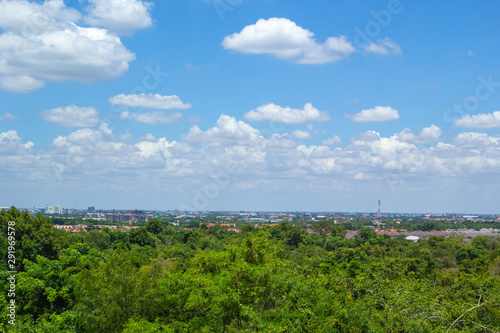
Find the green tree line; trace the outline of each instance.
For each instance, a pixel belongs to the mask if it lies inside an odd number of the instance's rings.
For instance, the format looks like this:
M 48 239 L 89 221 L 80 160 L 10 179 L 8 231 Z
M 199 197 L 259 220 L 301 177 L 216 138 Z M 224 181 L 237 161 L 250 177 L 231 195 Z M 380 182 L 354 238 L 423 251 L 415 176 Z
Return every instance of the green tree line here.
M 33 216 L 14 208 L 0 212 L 1 248 L 2 252 L 0 292 L 1 331 L 20 332 L 335 332 L 500 332 L 500 240 L 483 236 L 476 237 L 469 243 L 462 237 L 430 237 L 417 243 L 378 234 L 369 228 L 362 228 L 353 239 L 345 239 L 345 227 L 325 222 L 315 226 L 316 232 L 309 234 L 302 228 L 285 223 L 272 227 L 255 228 L 251 225 L 242 225 L 240 233 L 217 227 L 203 227 L 184 230 L 155 219 L 149 220 L 145 226 L 125 232 L 107 229 L 74 234 L 53 228 L 52 220 L 39 215 Z M 12 326 L 8 321 L 8 227 L 10 220 L 15 222 L 16 236 L 16 323 Z

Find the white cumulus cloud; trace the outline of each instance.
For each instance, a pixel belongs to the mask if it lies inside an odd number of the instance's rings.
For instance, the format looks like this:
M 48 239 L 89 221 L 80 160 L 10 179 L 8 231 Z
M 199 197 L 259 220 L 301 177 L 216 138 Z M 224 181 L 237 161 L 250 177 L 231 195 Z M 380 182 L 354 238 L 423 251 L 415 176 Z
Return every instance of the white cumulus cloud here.
M 292 132 L 292 134 L 295 138 L 302 139 L 312 139 L 312 138 L 311 134 L 307 131 L 301 130 L 296 130 Z
M 221 44 L 225 49 L 237 51 L 242 53 L 263 54 L 270 54 L 282 59 L 286 59 L 305 64 L 322 64 L 342 60 L 355 51 L 353 44 L 344 36 L 332 37 L 327 38 L 324 43 L 317 42 L 314 38 L 314 33 L 297 25 L 296 23 L 286 18 L 275 18 L 261 19 L 254 24 L 244 27 L 241 32 L 226 36 Z
M 387 106 L 377 106 L 370 109 L 366 109 L 354 115 L 350 116 L 351 120 L 358 122 L 369 122 L 386 121 L 390 121 L 399 119 L 399 114 L 397 110 L 391 107 Z
M 152 20 L 150 12 L 154 6 L 152 2 L 137 0 L 89 0 L 90 4 L 88 8 L 88 14 L 84 19 L 87 23 L 108 28 L 113 31 L 120 33 L 130 33 L 138 29 L 147 28 L 152 26 Z
M 120 119 L 137 121 L 138 122 L 149 124 L 168 123 L 173 123 L 179 121 L 182 117 L 181 113 L 168 114 L 164 112 L 156 111 L 158 112 L 144 113 L 134 113 L 126 111 L 121 112 L 119 117 Z
M 123 106 L 134 107 L 148 108 L 155 109 L 186 109 L 191 108 L 191 103 L 184 104 L 179 97 L 175 95 L 169 96 L 165 96 L 158 94 L 151 94 L 153 93 L 146 94 L 142 93 L 137 95 L 132 94 L 128 95 L 122 94 L 111 97 L 108 101 L 112 104 L 115 104 Z
M 8 31 L 20 34 L 36 34 L 42 31 L 51 31 L 60 29 L 61 22 L 78 22 L 81 17 L 81 13 L 75 9 L 66 7 L 63 0 L 46 0 L 42 3 L 19 0 L 2 0 L 0 3 L 0 26 L 4 31 Z
M 259 131 L 243 121 L 238 121 L 233 117 L 223 114 L 222 114 L 217 121 L 216 126 L 213 127 L 203 132 L 197 125 L 192 126 L 188 134 L 184 136 L 186 142 L 199 143 L 209 146 L 218 146 L 242 144 L 259 144 L 263 139 Z
M 126 48 L 118 37 L 106 29 L 94 27 L 83 27 L 78 25 L 81 15 L 76 9 L 67 8 L 62 0 L 48 0 L 40 4 L 32 2 L 18 0 L 0 1 L 0 27 L 3 31 L 0 35 L 0 88 L 15 92 L 29 92 L 43 87 L 45 81 L 67 81 L 94 82 L 116 78 L 124 74 L 129 69 L 129 62 L 135 60 L 135 55 Z
M 407 128 L 397 134 L 399 140 L 411 143 L 425 143 L 429 142 L 436 141 L 440 138 L 442 133 L 441 129 L 437 126 L 433 124 L 431 126 L 424 128 L 418 133 L 416 134 Z
M 0 133 L 0 152 L 5 153 L 3 154 L 10 153 L 16 153 L 14 154 L 24 153 L 30 150 L 34 145 L 34 143 L 29 141 L 25 143 L 22 143 L 22 138 L 18 136 L 17 131 L 11 130 L 6 132 Z
M 98 125 L 99 121 L 99 116 L 97 110 L 93 107 L 80 107 L 73 105 L 68 106 L 56 108 L 49 110 L 41 112 L 40 114 L 46 121 L 68 127 L 94 127 Z
M 496 147 L 500 146 L 500 137 L 492 137 L 485 133 L 467 132 L 465 133 L 460 133 L 454 138 L 453 142 L 456 146 L 464 148 L 482 148 L 492 146 L 496 146 Z
M 438 142 L 427 145 L 414 144 L 436 137 L 440 132 L 439 127 L 431 125 L 419 131 L 405 130 L 387 137 L 373 131 L 361 133 L 345 146 L 328 147 L 339 142 L 336 136 L 330 135 L 330 142 L 319 145 L 308 145 L 294 141 L 294 132 L 262 136 L 258 129 L 227 115 L 221 115 L 214 126 L 204 129 L 194 126 L 177 141 L 148 134 L 137 140 L 117 133 L 115 139 L 109 127 L 104 123 L 97 129 L 83 128 L 66 135 L 56 137 L 47 149 L 33 149 L 34 143 L 23 140 L 16 131 L 0 132 L 0 166 L 3 185 L 14 189 L 18 187 L 37 188 L 50 185 L 59 189 L 90 188 L 92 193 L 98 190 L 108 197 L 119 195 L 125 190 L 132 191 L 146 204 L 160 195 L 159 205 L 163 204 L 165 188 L 171 188 L 173 205 L 184 204 L 200 210 L 219 206 L 220 202 L 230 200 L 232 206 L 251 196 L 265 193 L 263 204 L 275 193 L 293 193 L 293 199 L 300 203 L 301 193 L 311 193 L 311 200 L 319 200 L 329 193 L 340 192 L 339 198 L 357 199 L 373 185 L 375 194 L 381 191 L 394 191 L 395 196 L 411 195 L 413 191 L 429 196 L 438 191 L 437 195 L 429 199 L 430 203 L 457 191 L 449 185 L 458 180 L 466 193 L 481 194 L 487 188 L 484 198 L 493 202 L 498 190 L 500 159 L 500 136 L 474 132 L 460 133 L 445 143 L 441 137 Z M 194 192 L 215 194 L 206 201 L 193 200 Z M 208 192 L 207 184 L 225 184 L 218 187 L 219 192 Z M 360 187 L 360 178 L 368 185 Z
M 84 145 L 94 145 L 98 142 L 105 139 L 112 139 L 113 137 L 112 131 L 106 123 L 102 123 L 98 130 L 93 130 L 89 128 L 83 128 L 71 133 L 66 136 L 59 136 L 53 140 L 53 145 L 56 147 L 64 147 L 70 146 L 75 144 Z
M 44 86 L 44 82 L 33 78 L 28 76 L 20 76 L 14 75 L 12 76 L 0 76 L 0 87 L 8 91 L 24 93 L 39 89 Z
M 500 128 L 500 111 L 496 111 L 492 113 L 481 114 L 475 115 L 466 115 L 458 119 L 454 120 L 454 125 L 463 128 Z
M 341 142 L 340 138 L 336 135 L 334 135 L 334 136 L 330 138 L 323 141 L 322 144 L 323 145 L 328 145 L 326 146 L 340 144 Z
M 282 107 L 273 103 L 269 103 L 258 107 L 254 110 L 245 113 L 244 118 L 251 121 L 272 121 L 278 123 L 291 124 L 295 124 L 311 122 L 324 122 L 330 120 L 330 116 L 325 111 L 320 111 L 313 107 L 311 103 L 306 103 L 303 109 L 296 109 L 288 107 Z

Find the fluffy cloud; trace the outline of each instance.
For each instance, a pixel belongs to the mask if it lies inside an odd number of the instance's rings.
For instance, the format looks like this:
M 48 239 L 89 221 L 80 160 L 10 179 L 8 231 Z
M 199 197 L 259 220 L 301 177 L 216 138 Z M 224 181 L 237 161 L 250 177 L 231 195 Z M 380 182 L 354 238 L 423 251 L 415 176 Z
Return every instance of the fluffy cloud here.
M 8 91 L 24 93 L 39 89 L 44 86 L 44 82 L 33 78 L 28 76 L 0 76 L 0 88 L 4 89 Z
M 74 9 L 66 7 L 63 0 L 47 0 L 40 4 L 36 2 L 32 2 L 19 0 L 2 0 L 0 3 L 0 26 L 3 30 L 19 34 L 38 34 L 43 31 L 50 31 L 59 30 L 62 22 L 78 22 L 81 17 L 80 12 Z
M 128 95 L 122 94 L 114 96 L 109 99 L 109 103 L 123 106 L 134 107 L 148 108 L 155 109 L 186 109 L 191 108 L 191 103 L 184 104 L 180 98 L 176 95 L 168 96 L 164 96 L 157 94 L 151 94 L 153 93 L 145 94 L 142 93 L 137 95 Z
M 285 18 L 270 18 L 266 20 L 262 19 L 258 20 L 255 24 L 244 27 L 241 32 L 226 36 L 223 41 L 222 44 L 225 49 L 237 51 L 242 53 L 263 54 L 270 54 L 282 59 L 286 59 L 305 64 L 322 64 L 342 60 L 355 51 L 353 44 L 344 36 L 334 37 L 328 37 L 324 43 L 318 43 L 314 38 L 314 33 L 297 25 L 295 22 Z
M 441 129 L 437 126 L 433 124 L 430 126 L 422 129 L 418 136 L 419 140 L 420 140 L 424 142 L 433 141 L 437 141 L 440 137 L 442 133 Z
M 168 141 L 164 138 L 157 139 L 150 135 L 146 138 L 144 138 L 135 145 L 139 150 L 139 154 L 144 157 L 149 158 L 155 155 L 161 155 L 167 157 L 172 156 L 170 149 L 176 146 L 177 142 L 173 141 L 172 143 Z
M 431 147 L 419 147 L 405 140 L 398 133 L 390 137 L 382 137 L 378 132 L 368 131 L 354 137 L 349 145 L 332 149 L 326 146 L 300 145 L 290 139 L 298 133 L 286 134 L 275 134 L 265 139 L 258 130 L 245 123 L 227 115 L 221 115 L 214 127 L 203 130 L 194 125 L 187 134 L 182 137 L 182 142 L 170 141 L 165 138 L 156 138 L 149 134 L 135 143 L 115 142 L 111 131 L 105 123 L 97 131 L 87 128 L 78 130 L 66 136 L 58 136 L 53 143 L 54 151 L 50 154 L 52 158 L 64 162 L 57 156 L 68 155 L 69 160 L 81 163 L 97 163 L 101 166 L 112 161 L 115 172 L 122 169 L 125 175 L 130 169 L 139 171 L 139 168 L 163 170 L 173 174 L 181 173 L 185 175 L 203 171 L 210 174 L 211 170 L 216 170 L 229 163 L 237 163 L 245 173 L 240 176 L 260 175 L 265 174 L 272 179 L 276 177 L 311 177 L 315 175 L 332 175 L 345 179 L 366 179 L 382 177 L 387 173 L 456 175 L 474 168 L 478 172 L 491 170 L 492 166 L 500 163 L 500 150 L 499 139 L 482 133 L 461 133 L 449 144 L 439 142 Z M 12 131 L 0 135 L 0 142 L 16 142 L 15 146 L 25 151 L 31 147 L 32 143 L 22 145 L 16 133 Z M 476 148 L 487 146 L 492 149 L 486 154 Z M 335 135 L 330 141 L 333 145 L 340 142 Z M 121 155 L 120 159 L 115 162 L 115 156 Z
M 239 145 L 253 145 L 262 143 L 263 138 L 258 130 L 242 121 L 238 121 L 233 117 L 222 114 L 217 121 L 216 126 L 211 128 L 206 131 L 202 131 L 197 125 L 192 126 L 188 134 L 184 136 L 185 141 L 189 143 L 195 143 L 210 146 Z
M 263 137 L 259 131 L 248 124 L 226 115 L 221 115 L 213 127 L 203 130 L 195 125 L 178 142 L 147 135 L 135 143 L 117 142 L 107 124 L 103 124 L 96 130 L 85 128 L 54 139 L 53 144 L 54 150 L 47 155 L 46 159 L 56 161 L 58 172 L 81 172 L 79 168 L 84 166 L 98 172 L 111 169 L 114 175 L 127 175 L 131 172 L 164 172 L 170 175 L 187 175 L 198 174 L 202 177 L 233 163 L 237 164 L 243 178 L 264 176 L 270 179 L 289 177 L 306 180 L 318 176 L 332 175 L 339 179 L 377 179 L 391 173 L 417 175 L 431 174 L 456 175 L 473 169 L 477 172 L 487 172 L 500 162 L 500 139 L 480 133 L 465 133 L 458 135 L 449 145 L 440 142 L 428 147 L 418 147 L 400 133 L 389 137 L 382 137 L 378 132 L 368 131 L 354 137 L 346 147 L 328 148 L 328 144 L 337 144 L 341 141 L 335 135 L 320 146 L 299 145 L 292 138 L 309 138 L 309 133 L 305 131 L 296 131 L 290 134 L 274 134 L 268 138 Z M 11 152 L 26 154 L 33 143 L 22 144 L 16 133 L 12 131 L 0 135 L 0 143 L 10 142 Z M 417 132 L 416 138 L 428 137 L 427 132 L 437 133 L 437 129 L 432 126 Z M 487 154 L 477 148 L 487 144 L 490 149 Z
M 348 154 L 349 158 L 342 161 L 343 166 L 345 162 L 352 167 L 355 173 L 363 172 L 363 178 L 369 177 L 368 174 L 388 175 L 397 174 L 398 176 L 402 174 L 416 174 L 420 175 L 438 173 L 443 173 L 447 174 L 450 170 L 446 168 L 436 154 L 429 148 L 418 148 L 414 144 L 402 141 L 395 134 L 391 137 L 381 137 L 378 132 L 368 131 L 352 139 L 352 143 L 344 149 Z
M 99 118 L 98 113 L 96 109 L 92 107 L 79 107 L 72 105 L 69 106 L 57 108 L 41 112 L 40 114 L 46 121 L 64 126 L 71 127 L 92 127 L 96 126 L 99 122 Z
M 456 146 L 464 148 L 470 148 L 474 149 L 478 148 L 493 147 L 491 146 L 500 147 L 500 137 L 491 137 L 485 133 L 467 132 L 465 133 L 460 133 L 454 138 L 453 142 Z
M 0 88 L 16 92 L 29 92 L 43 87 L 45 81 L 69 81 L 94 82 L 116 78 L 124 74 L 129 68 L 128 63 L 135 59 L 135 55 L 124 47 L 120 39 L 108 30 L 95 27 L 82 27 L 77 24 L 81 17 L 80 13 L 74 9 L 67 8 L 62 0 L 48 0 L 42 4 L 18 0 L 5 0 L 0 2 L 0 27 L 3 31 L 0 37 Z
M 90 144 L 94 144 L 103 138 L 103 134 L 99 131 L 95 131 L 88 128 L 84 128 L 86 129 L 81 129 L 71 133 L 67 136 L 59 136 L 53 140 L 53 146 L 60 147 L 67 146 L 71 144 L 84 144 L 82 145 Z
M 56 147 L 60 147 L 69 146 L 73 144 L 80 145 L 91 145 L 95 144 L 100 141 L 106 139 L 112 139 L 113 135 L 112 131 L 106 123 L 102 123 L 98 130 L 93 130 L 89 128 L 86 128 L 75 131 L 66 136 L 59 136 L 53 140 L 53 145 Z
M 353 121 L 358 122 L 369 122 L 386 121 L 390 121 L 399 119 L 399 114 L 397 110 L 392 108 L 388 106 L 377 106 L 370 109 L 362 110 L 361 112 L 351 116 L 350 117 Z
M 383 55 L 401 55 L 402 53 L 400 46 L 392 40 L 388 38 L 386 38 L 376 42 L 372 42 L 365 47 L 364 50 L 366 52 L 378 54 Z
M 328 113 L 320 111 L 313 107 L 311 103 L 306 103 L 302 110 L 288 107 L 283 107 L 270 103 L 258 107 L 254 110 L 247 112 L 244 116 L 245 120 L 256 121 L 272 121 L 278 123 L 291 124 L 295 124 L 311 122 L 323 122 L 331 120 Z
M 323 141 L 322 144 L 323 145 L 327 145 L 325 146 L 340 144 L 341 142 L 340 138 L 336 135 L 334 135 L 334 136 L 330 138 Z
M 182 117 L 181 113 L 168 114 L 164 112 L 139 113 L 133 113 L 128 111 L 124 111 L 120 113 L 119 119 L 132 120 L 139 122 L 148 124 L 169 123 L 173 123 L 179 121 Z
M 420 132 L 416 134 L 407 128 L 400 132 L 397 136 L 401 141 L 412 143 L 426 143 L 438 140 L 441 136 L 442 132 L 439 127 L 435 125 L 431 125 L 431 126 L 424 128 Z
M 84 18 L 87 23 L 108 28 L 119 33 L 130 33 L 138 29 L 147 28 L 152 26 L 152 19 L 150 13 L 154 3 L 140 0 L 89 0 L 90 4 L 88 11 L 88 15 Z
M 9 89 L 20 92 L 26 92 L 41 87 L 43 81 L 47 80 L 54 81 L 63 81 L 72 80 L 86 82 L 93 82 L 110 79 L 120 76 L 128 70 L 128 62 L 134 60 L 135 56 L 125 48 L 118 37 L 109 34 L 106 30 L 95 28 L 82 28 L 69 23 L 64 29 L 53 31 L 48 31 L 35 35 L 19 35 L 8 33 L 0 34 L 0 55 L 3 60 L 0 70 L 0 74 L 3 74 L 2 83 L 3 88 Z
M 4 154 L 23 154 L 29 152 L 34 145 L 34 142 L 29 142 L 23 143 L 22 138 L 18 136 L 18 134 L 15 130 L 11 130 L 0 134 L 0 151 Z
M 496 111 L 492 113 L 474 115 L 470 116 L 471 115 L 466 115 L 461 118 L 454 120 L 454 125 L 463 128 L 500 128 L 500 111 Z
M 292 132 L 292 134 L 295 138 L 300 139 L 312 139 L 312 137 L 310 133 L 306 131 L 302 130 L 296 130 Z
M 441 132 L 435 125 L 419 130 L 405 130 L 388 137 L 372 131 L 361 133 L 344 146 L 329 147 L 330 144 L 338 144 L 340 140 L 335 135 L 320 145 L 306 145 L 294 141 L 294 133 L 273 134 L 266 137 L 250 125 L 227 115 L 221 115 L 214 126 L 204 129 L 194 125 L 178 142 L 149 134 L 136 141 L 113 133 L 106 123 L 97 129 L 83 128 L 63 136 L 57 136 L 47 150 L 32 149 L 34 143 L 25 141 L 14 131 L 0 133 L 0 163 L 3 184 L 7 181 L 9 186 L 24 186 L 45 184 L 74 191 L 75 186 L 94 189 L 89 193 L 120 194 L 125 188 L 136 193 L 132 200 L 145 204 L 160 194 L 158 205 L 164 204 L 166 195 L 173 208 L 179 204 L 187 204 L 195 209 L 220 208 L 221 201 L 230 200 L 230 205 L 237 204 L 250 195 L 263 199 L 263 203 L 272 196 L 280 197 L 289 193 L 294 200 L 302 193 L 308 193 L 312 200 L 321 200 L 325 195 L 339 192 L 339 200 L 356 198 L 375 186 L 374 193 L 391 192 L 398 198 L 403 188 L 406 195 L 414 189 L 415 193 L 440 191 L 436 198 L 451 193 L 449 184 L 458 179 L 466 186 L 472 186 L 481 180 L 485 183 L 496 183 L 500 161 L 500 137 L 475 132 L 461 133 L 448 142 L 437 142 L 423 146 L 415 144 L 436 137 Z M 209 193 L 203 201 L 195 201 L 196 193 Z M 360 180 L 369 185 L 360 187 Z M 33 177 L 26 181 L 27 173 Z M 148 199 L 140 201 L 143 195 Z

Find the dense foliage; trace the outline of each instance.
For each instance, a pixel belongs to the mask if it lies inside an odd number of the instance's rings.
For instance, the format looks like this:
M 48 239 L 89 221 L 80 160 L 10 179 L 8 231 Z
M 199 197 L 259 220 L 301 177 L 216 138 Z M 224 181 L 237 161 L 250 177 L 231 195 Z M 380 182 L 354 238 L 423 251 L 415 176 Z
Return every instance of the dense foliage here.
M 315 233 L 308 234 L 301 228 L 284 223 L 271 228 L 255 228 L 251 225 L 240 226 L 241 232 L 229 232 L 220 227 L 201 227 L 188 230 L 177 229 L 156 219 L 148 221 L 144 227 L 125 232 L 107 229 L 73 234 L 54 229 L 49 219 L 12 210 L 0 212 L 1 248 L 2 252 L 0 294 L 1 330 L 16 332 L 327 332 L 467 332 L 500 331 L 500 240 L 482 236 L 476 237 L 469 243 L 460 237 L 430 237 L 417 243 L 406 241 L 403 237 L 391 238 L 367 228 L 361 229 L 354 239 L 345 239 L 345 227 L 320 225 Z M 17 270 L 16 283 L 16 325 L 7 324 L 7 274 L 7 227 L 9 221 L 15 221 Z

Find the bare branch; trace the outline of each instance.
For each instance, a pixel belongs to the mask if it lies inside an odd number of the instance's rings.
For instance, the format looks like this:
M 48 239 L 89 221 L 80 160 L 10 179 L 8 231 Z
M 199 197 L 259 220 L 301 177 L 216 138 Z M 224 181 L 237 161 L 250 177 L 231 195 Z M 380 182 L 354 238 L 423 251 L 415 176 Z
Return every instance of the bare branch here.
M 468 320 L 471 322 L 485 329 L 486 330 L 493 331 L 493 330 L 478 323 L 474 321 Z
M 447 331 L 447 333 L 448 333 L 455 324 L 460 321 L 460 319 L 464 316 L 469 312 L 473 311 L 473 310 L 478 308 L 488 303 L 489 302 L 485 302 L 481 304 L 479 304 L 477 305 L 468 310 L 456 319 L 450 326 Z

